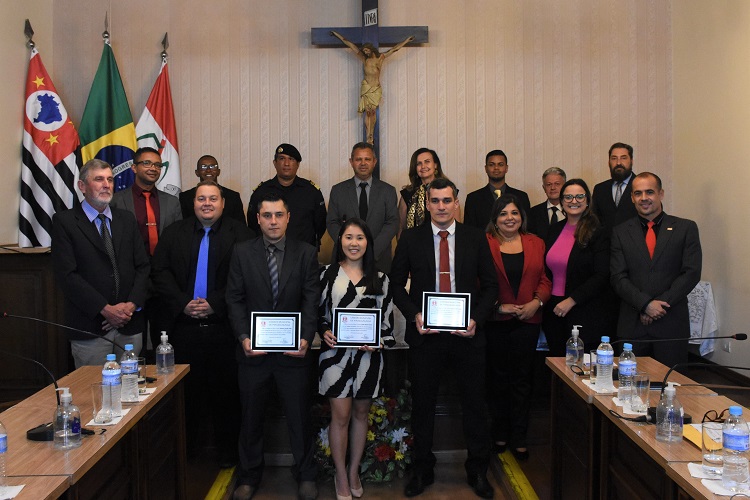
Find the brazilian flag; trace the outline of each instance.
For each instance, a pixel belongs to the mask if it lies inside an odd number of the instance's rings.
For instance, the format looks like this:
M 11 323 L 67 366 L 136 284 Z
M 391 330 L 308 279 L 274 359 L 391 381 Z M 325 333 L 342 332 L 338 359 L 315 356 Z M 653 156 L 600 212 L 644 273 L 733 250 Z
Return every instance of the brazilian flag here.
M 127 188 L 134 182 L 134 174 L 131 168 L 137 144 L 134 123 L 113 51 L 107 38 L 105 42 L 100 62 L 91 87 L 79 130 L 79 134 L 82 146 L 81 152 L 84 163 L 94 158 L 104 160 L 112 166 L 115 177 L 115 192 Z

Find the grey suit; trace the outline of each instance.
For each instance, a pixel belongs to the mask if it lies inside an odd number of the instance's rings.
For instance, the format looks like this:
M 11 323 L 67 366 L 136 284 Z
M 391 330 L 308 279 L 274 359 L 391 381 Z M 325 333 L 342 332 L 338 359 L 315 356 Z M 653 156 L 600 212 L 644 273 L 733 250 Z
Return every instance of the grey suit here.
M 367 217 L 365 221 L 372 232 L 374 240 L 374 248 L 377 269 L 385 273 L 390 272 L 392 257 L 391 244 L 398 231 L 399 223 L 397 208 L 397 197 L 395 188 L 389 184 L 372 177 L 372 184 L 369 189 Z M 334 248 L 342 225 L 345 220 L 352 217 L 359 217 L 359 191 L 354 177 L 333 186 L 330 192 L 328 210 L 326 220 L 327 231 L 334 242 Z
M 182 219 L 182 214 L 178 198 L 163 191 L 156 189 L 159 205 L 159 211 L 160 213 L 158 225 L 158 233 L 160 236 L 164 229 L 174 222 Z M 135 209 L 132 191 L 132 186 L 114 194 L 112 199 L 111 206 L 129 211 L 135 215 Z
M 622 300 L 621 304 L 617 331 L 620 338 L 627 339 L 652 338 L 686 338 L 690 336 L 687 296 L 700 280 L 702 264 L 702 254 L 697 225 L 692 221 L 665 214 L 659 226 L 653 260 L 649 256 L 645 241 L 643 226 L 639 217 L 632 218 L 612 228 L 610 272 L 613 289 Z M 633 351 L 642 350 L 652 345 L 654 357 L 663 363 L 670 365 L 687 360 L 687 342 L 671 342 L 659 344 L 639 344 L 635 342 Z M 641 325 L 640 314 L 651 300 L 666 301 L 670 306 L 666 315 L 648 325 Z

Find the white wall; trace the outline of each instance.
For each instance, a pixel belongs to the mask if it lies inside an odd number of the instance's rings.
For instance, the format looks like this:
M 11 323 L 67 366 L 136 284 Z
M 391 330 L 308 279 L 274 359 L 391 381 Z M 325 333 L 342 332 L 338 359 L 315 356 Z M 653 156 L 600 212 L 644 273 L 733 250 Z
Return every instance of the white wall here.
M 717 0 L 710 2 L 698 0 L 681 0 L 673 5 L 674 53 L 674 158 L 675 162 L 674 191 L 665 195 L 674 199 L 674 214 L 694 219 L 699 226 L 703 253 L 703 279 L 711 281 L 719 309 L 720 333 L 724 335 L 748 331 L 748 314 L 750 299 L 750 232 L 748 226 L 747 194 L 750 183 L 749 153 L 750 118 L 750 3 L 736 0 Z M 732 342 L 732 354 L 721 351 L 724 341 L 719 341 L 712 360 L 727 365 L 750 366 L 750 342 Z

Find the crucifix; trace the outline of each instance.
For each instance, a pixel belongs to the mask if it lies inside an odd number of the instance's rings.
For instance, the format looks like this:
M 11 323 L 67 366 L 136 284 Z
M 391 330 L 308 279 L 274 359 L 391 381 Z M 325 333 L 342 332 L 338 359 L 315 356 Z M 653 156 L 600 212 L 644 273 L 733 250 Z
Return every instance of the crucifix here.
M 378 151 L 379 128 L 378 123 L 379 107 L 382 91 L 380 84 L 380 73 L 384 59 L 406 45 L 428 43 L 428 26 L 410 26 L 380 27 L 378 23 L 378 0 L 362 0 L 363 22 L 360 28 L 347 27 L 337 28 L 312 28 L 312 44 L 322 46 L 345 46 L 354 51 L 363 63 L 364 69 L 364 77 L 360 91 L 358 112 L 363 114 L 365 141 L 373 145 L 377 155 Z M 393 47 L 381 55 L 378 48 L 380 44 Z

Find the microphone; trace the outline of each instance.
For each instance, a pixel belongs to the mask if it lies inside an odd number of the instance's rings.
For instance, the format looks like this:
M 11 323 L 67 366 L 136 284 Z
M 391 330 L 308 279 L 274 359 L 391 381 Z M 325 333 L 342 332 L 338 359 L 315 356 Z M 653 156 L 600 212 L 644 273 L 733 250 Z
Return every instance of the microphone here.
M 125 350 L 123 346 L 104 336 L 91 332 L 61 324 L 37 318 L 10 314 L 5 310 L 2 315 L 3 318 L 11 318 L 22 319 L 41 323 L 81 333 L 95 338 L 104 340 L 119 348 L 123 351 Z
M 28 440 L 37 441 L 52 441 L 54 437 L 53 423 L 49 422 L 38 426 L 27 431 L 26 435 Z M 0 353 L 20 359 L 31 362 L 41 367 L 49 376 L 54 386 L 57 399 L 57 405 L 60 406 L 60 396 L 58 390 L 58 385 L 56 379 L 49 369 L 40 362 L 24 356 L 0 349 Z
M 646 343 L 665 342 L 686 341 L 695 340 L 691 337 L 687 337 L 685 338 L 652 339 L 619 339 L 609 343 L 612 345 L 624 343 Z M 705 339 L 732 339 L 740 341 L 745 341 L 748 337 L 748 335 L 744 333 L 737 333 L 732 335 L 712 337 L 708 337 Z

